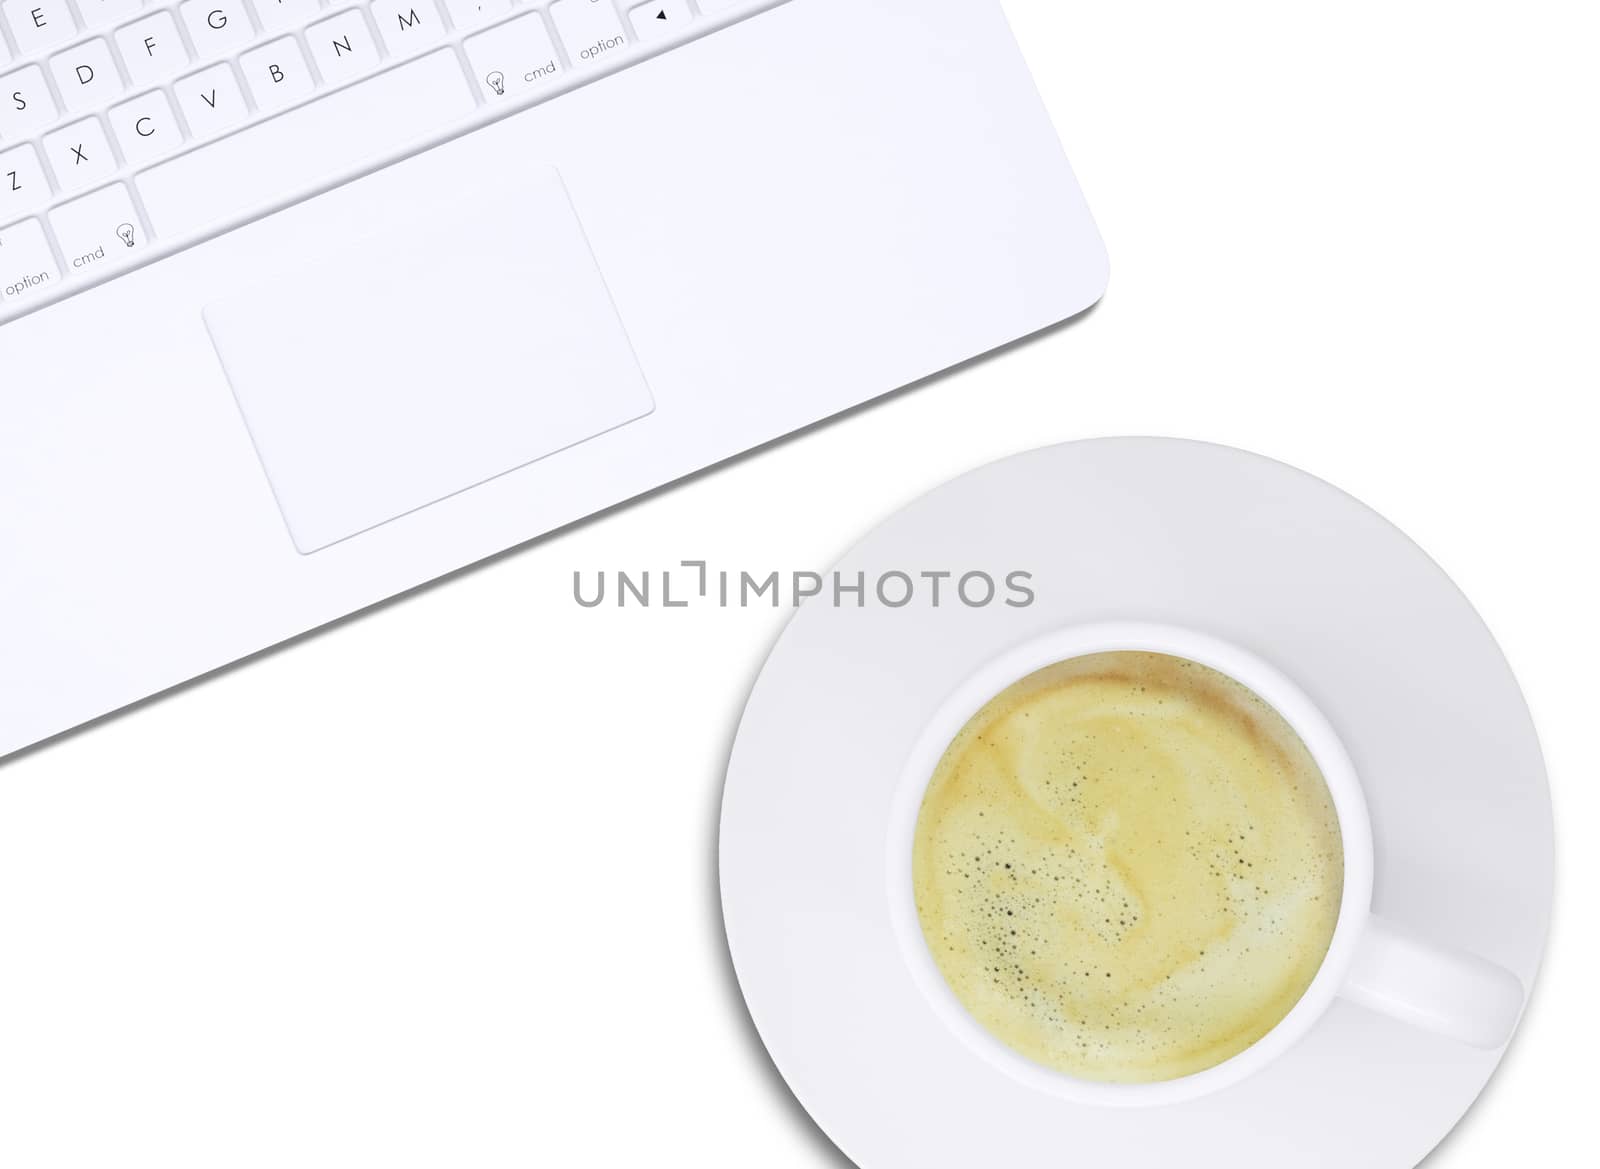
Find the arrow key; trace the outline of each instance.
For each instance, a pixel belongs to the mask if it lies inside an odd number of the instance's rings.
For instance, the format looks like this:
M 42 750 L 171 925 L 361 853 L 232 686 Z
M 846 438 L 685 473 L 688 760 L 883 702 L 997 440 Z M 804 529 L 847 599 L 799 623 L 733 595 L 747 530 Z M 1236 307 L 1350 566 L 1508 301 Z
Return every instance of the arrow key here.
M 641 5 L 630 10 L 630 22 L 637 37 L 642 41 L 664 38 L 677 32 L 692 22 L 693 17 L 685 0 L 656 0 L 656 2 Z

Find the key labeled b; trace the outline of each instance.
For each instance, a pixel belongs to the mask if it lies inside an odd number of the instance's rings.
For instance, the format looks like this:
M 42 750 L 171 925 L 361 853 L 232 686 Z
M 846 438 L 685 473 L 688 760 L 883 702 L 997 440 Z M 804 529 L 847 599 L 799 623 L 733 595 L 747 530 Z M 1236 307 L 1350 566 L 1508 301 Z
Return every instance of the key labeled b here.
M 295 40 L 291 37 L 286 37 L 244 54 L 240 59 L 240 65 L 257 106 L 264 111 L 278 110 L 313 92 L 314 82 L 307 64 Z

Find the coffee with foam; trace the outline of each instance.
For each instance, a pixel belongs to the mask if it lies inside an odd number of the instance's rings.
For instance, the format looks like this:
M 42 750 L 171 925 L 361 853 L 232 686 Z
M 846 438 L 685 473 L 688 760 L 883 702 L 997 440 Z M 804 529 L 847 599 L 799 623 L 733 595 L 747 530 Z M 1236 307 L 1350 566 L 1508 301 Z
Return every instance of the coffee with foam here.
M 1119 1083 L 1164 1082 L 1211 1068 L 1247 1049 L 1281 1022 L 1309 987 L 1331 946 L 1343 890 L 1343 850 L 1336 810 L 1316 762 L 1284 717 L 1249 689 L 1215 670 L 1181 658 L 1145 652 L 1110 652 L 1072 659 L 1030 674 L 995 697 L 963 726 L 935 768 L 918 815 L 913 848 L 913 890 L 922 931 L 938 967 L 959 1001 L 996 1038 L 1033 1061 L 1080 1079 Z

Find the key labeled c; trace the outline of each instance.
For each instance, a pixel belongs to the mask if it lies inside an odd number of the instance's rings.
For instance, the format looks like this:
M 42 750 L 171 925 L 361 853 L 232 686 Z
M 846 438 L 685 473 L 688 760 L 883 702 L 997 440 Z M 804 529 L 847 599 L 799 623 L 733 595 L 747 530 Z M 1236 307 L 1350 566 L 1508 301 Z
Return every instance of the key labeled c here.
M 155 132 L 154 128 L 146 129 L 147 125 L 151 124 L 152 120 L 149 116 L 142 116 L 135 122 L 135 130 L 138 135 L 144 137 L 153 136 Z

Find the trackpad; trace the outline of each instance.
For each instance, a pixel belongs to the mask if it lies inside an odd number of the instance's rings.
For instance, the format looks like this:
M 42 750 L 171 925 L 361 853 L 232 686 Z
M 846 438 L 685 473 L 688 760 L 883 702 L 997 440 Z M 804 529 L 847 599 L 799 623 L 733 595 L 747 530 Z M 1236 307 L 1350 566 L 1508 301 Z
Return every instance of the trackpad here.
M 204 311 L 206 322 L 297 549 L 307 554 L 648 414 L 654 404 L 561 180 L 548 167 L 486 203 L 466 192 L 457 210 L 364 240 Z

